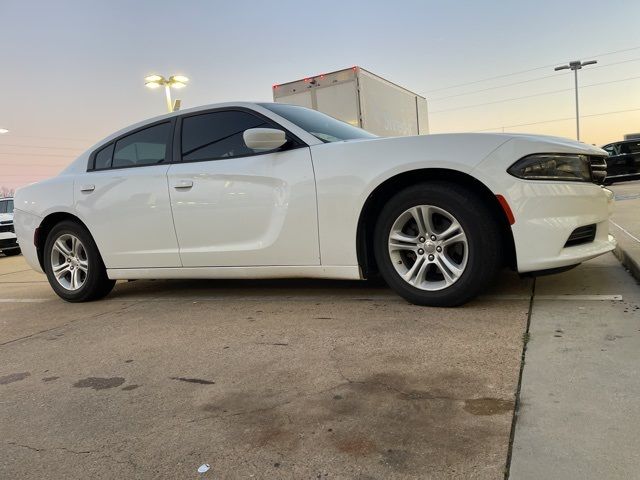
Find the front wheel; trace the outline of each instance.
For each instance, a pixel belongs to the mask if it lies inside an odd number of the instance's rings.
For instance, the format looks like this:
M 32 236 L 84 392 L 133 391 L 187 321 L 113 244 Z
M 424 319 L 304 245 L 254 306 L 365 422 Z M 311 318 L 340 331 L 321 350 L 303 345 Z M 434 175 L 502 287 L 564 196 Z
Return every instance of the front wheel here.
M 384 207 L 379 217 L 374 234 L 374 251 L 379 269 L 386 282 L 400 295 L 412 303 L 420 305 L 444 307 L 458 306 L 472 299 L 493 279 L 501 264 L 501 237 L 497 223 L 481 198 L 472 192 L 456 184 L 441 182 L 429 182 L 407 188 L 396 195 Z
M 44 255 L 44 267 L 49 282 L 54 291 L 63 299 L 70 302 L 80 302 L 98 299 L 107 295 L 115 285 L 115 281 L 108 279 L 105 268 L 96 245 L 88 231 L 83 226 L 71 221 L 64 221 L 53 227 L 46 240 Z

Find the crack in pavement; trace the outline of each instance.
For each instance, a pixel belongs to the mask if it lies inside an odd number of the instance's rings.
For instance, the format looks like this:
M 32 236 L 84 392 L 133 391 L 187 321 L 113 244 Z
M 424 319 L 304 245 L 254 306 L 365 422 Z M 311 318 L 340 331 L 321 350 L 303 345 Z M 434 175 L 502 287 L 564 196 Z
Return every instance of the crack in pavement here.
M 93 452 L 88 450 L 84 451 L 78 451 L 64 447 L 55 447 L 47 449 L 48 448 L 38 448 L 28 445 L 22 444 L 16 443 L 18 442 L 9 441 L 7 444 L 28 449 L 33 451 L 40 452 L 44 452 L 52 450 L 60 450 L 75 454 L 90 454 L 98 452 Z
M 31 338 L 46 333 L 53 331 L 57 329 L 61 329 L 80 321 L 87 321 L 95 319 L 105 315 L 117 313 L 128 309 L 146 301 L 152 301 L 152 299 L 144 299 L 115 309 L 94 314 L 84 318 L 79 318 L 70 321 L 62 325 L 60 325 L 43 330 L 34 333 L 10 340 L 0 343 L 0 347 Z
M 76 455 L 101 455 L 97 458 L 106 458 L 116 463 L 123 465 L 129 465 L 136 471 L 139 467 L 130 457 L 126 460 L 121 460 L 114 458 L 111 454 L 99 451 L 87 450 L 76 450 L 69 448 L 63 447 L 38 448 L 28 445 L 19 443 L 12 441 L 8 441 L 7 444 L 10 445 L 23 448 L 37 452 L 41 452 L 62 451 Z

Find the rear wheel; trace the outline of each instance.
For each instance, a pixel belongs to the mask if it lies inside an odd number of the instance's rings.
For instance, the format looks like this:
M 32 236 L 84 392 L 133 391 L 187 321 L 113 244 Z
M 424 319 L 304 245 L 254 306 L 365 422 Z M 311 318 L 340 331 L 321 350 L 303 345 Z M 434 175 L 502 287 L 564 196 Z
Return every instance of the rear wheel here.
M 474 297 L 493 279 L 501 264 L 501 237 L 497 223 L 480 197 L 456 184 L 441 182 L 429 182 L 407 188 L 399 193 L 387 203 L 380 214 L 374 234 L 374 251 L 379 269 L 386 282 L 399 294 L 413 304 L 446 307 L 461 305 Z
M 108 295 L 116 282 L 107 278 L 106 270 L 94 241 L 88 231 L 80 225 L 71 221 L 65 221 L 56 225 L 49 234 L 45 243 L 44 260 L 45 271 L 49 282 L 54 291 L 62 298 L 70 302 L 80 302 L 98 299 Z

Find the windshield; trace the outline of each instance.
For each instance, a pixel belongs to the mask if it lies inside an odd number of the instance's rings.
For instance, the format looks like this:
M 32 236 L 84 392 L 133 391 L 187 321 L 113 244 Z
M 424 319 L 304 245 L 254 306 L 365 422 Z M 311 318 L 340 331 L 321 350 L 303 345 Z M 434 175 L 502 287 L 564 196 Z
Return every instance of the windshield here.
M 323 113 L 300 106 L 272 103 L 259 104 L 265 108 L 270 110 L 284 118 L 313 135 L 322 141 L 326 143 L 357 139 L 375 138 L 375 135 L 329 116 Z
M 14 208 L 13 205 L 13 200 L 3 200 L 1 201 L 0 202 L 0 213 L 13 213 Z

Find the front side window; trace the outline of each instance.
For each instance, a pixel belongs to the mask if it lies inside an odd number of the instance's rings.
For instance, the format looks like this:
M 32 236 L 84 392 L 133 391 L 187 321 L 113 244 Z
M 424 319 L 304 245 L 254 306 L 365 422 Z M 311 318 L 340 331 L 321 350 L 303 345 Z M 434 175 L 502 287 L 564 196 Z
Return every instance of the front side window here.
M 1 201 L 0 204 L 0 213 L 7 213 L 8 209 L 8 201 Z
M 183 161 L 201 161 L 228 158 L 251 155 L 256 152 L 246 146 L 243 137 L 243 132 L 248 129 L 255 128 L 267 128 L 271 126 L 264 119 L 244 111 L 220 111 L 186 117 L 182 120 L 182 143 L 181 152 Z
M 114 168 L 160 164 L 168 160 L 170 139 L 172 132 L 172 123 L 164 123 L 144 129 L 120 139 L 115 144 L 113 155 L 112 166 Z
M 5 202 L 7 206 L 7 213 L 13 213 L 14 211 L 14 201 L 12 200 L 8 200 L 10 201 Z
M 326 143 L 357 139 L 375 138 L 377 136 L 364 130 L 341 121 L 320 112 L 300 106 L 274 103 L 265 103 L 260 105 L 282 117 L 306 131 L 322 141 Z

